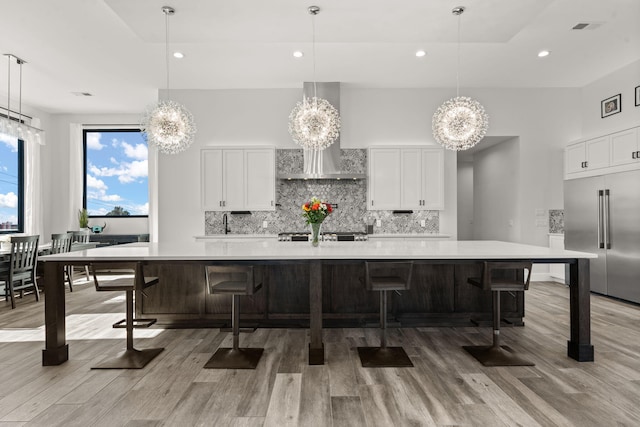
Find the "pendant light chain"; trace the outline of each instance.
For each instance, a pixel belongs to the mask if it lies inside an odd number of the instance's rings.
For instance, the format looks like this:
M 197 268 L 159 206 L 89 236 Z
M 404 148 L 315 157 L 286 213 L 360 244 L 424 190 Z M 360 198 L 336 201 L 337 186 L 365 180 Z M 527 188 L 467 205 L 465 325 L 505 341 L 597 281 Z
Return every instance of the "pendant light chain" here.
M 167 99 L 170 99 L 170 86 L 169 81 L 170 83 L 169 58 L 169 15 L 171 14 L 170 10 L 164 9 L 165 17 L 165 54 L 166 76 Z
M 313 70 L 314 92 L 314 97 L 316 100 L 316 106 L 317 104 L 317 97 L 316 74 L 316 62 L 315 29 L 315 13 L 312 13 L 312 44 L 313 66 Z
M 19 66 L 19 118 L 18 123 L 21 124 L 22 122 L 22 69 L 23 61 L 19 59 L 18 58 L 17 62 Z
M 11 79 L 11 55 L 5 55 L 7 56 L 8 66 L 8 87 L 7 92 L 8 96 L 7 105 L 7 119 L 10 119 L 11 111 L 10 107 Z
M 458 38 L 457 45 L 457 62 L 456 83 L 457 88 L 456 93 L 457 98 L 459 95 L 459 86 L 460 64 L 460 53 L 461 35 L 460 37 L 461 31 L 461 14 L 462 13 L 458 14 L 458 19 L 457 40 Z

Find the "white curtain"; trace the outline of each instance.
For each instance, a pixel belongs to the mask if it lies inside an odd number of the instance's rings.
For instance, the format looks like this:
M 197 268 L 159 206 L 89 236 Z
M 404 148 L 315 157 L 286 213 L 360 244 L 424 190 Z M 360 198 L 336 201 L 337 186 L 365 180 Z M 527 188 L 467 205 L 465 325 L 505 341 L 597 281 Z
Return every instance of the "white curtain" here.
M 83 196 L 83 141 L 82 137 L 83 129 L 83 124 L 71 123 L 70 126 L 69 177 L 69 207 L 70 211 L 67 216 L 68 219 L 67 230 L 78 230 L 77 212 L 82 208 Z
M 44 221 L 42 207 L 42 185 L 41 181 L 42 177 L 40 157 L 41 145 L 33 141 L 24 142 L 25 168 L 24 178 L 25 190 L 25 197 L 24 201 L 25 215 L 25 234 L 32 235 L 41 235 L 44 230 Z M 40 241 L 44 241 L 43 236 L 41 236 Z

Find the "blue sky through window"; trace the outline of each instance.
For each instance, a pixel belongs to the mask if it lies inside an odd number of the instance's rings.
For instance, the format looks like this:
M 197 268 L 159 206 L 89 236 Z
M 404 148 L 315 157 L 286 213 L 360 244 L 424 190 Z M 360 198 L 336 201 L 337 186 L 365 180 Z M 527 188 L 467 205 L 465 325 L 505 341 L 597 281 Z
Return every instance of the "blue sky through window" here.
M 132 215 L 148 215 L 148 153 L 147 144 L 140 131 L 89 131 L 85 132 L 86 154 L 86 207 L 90 216 L 105 216 L 117 206 L 121 207 Z
M 4 134 L 0 134 L 0 231 L 5 231 L 18 228 L 18 196 L 19 192 L 18 183 L 18 177 L 19 173 L 18 166 L 18 139 Z

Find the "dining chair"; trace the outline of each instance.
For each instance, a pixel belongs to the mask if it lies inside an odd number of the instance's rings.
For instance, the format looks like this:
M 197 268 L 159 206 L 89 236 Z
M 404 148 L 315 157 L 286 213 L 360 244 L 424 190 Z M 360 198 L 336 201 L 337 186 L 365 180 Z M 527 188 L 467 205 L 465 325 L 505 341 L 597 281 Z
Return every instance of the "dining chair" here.
M 36 270 L 39 235 L 31 236 L 15 236 L 11 238 L 11 244 L 8 267 L 0 270 L 0 281 L 4 282 L 5 288 L 5 301 L 10 298 L 12 309 L 15 309 L 15 292 L 20 291 L 20 297 L 23 297 L 25 290 L 33 289 L 35 295 L 36 301 L 39 301 L 39 291 L 36 278 Z
M 61 233 L 57 234 L 51 234 L 51 243 L 50 254 L 66 253 L 70 251 L 73 237 L 71 233 Z M 73 292 L 72 283 L 72 273 L 69 272 L 74 266 L 65 266 L 64 273 L 69 285 L 70 292 Z
M 72 230 L 67 232 L 72 234 L 72 243 L 88 243 L 90 240 L 90 233 L 85 230 Z M 85 274 L 87 281 L 91 281 L 90 277 L 89 266 L 85 265 L 83 269 L 83 273 Z M 74 266 L 70 266 L 69 271 L 70 275 L 70 279 L 73 283 Z

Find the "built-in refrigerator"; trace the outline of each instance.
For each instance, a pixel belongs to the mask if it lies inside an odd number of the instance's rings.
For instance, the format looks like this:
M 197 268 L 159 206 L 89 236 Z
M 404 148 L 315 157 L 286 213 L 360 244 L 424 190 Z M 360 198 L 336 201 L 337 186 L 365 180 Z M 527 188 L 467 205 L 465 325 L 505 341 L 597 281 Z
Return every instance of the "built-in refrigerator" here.
M 592 291 L 634 302 L 640 303 L 640 170 L 579 179 L 566 180 L 564 184 L 565 218 L 565 249 L 596 253 L 599 257 L 590 261 L 590 282 Z

